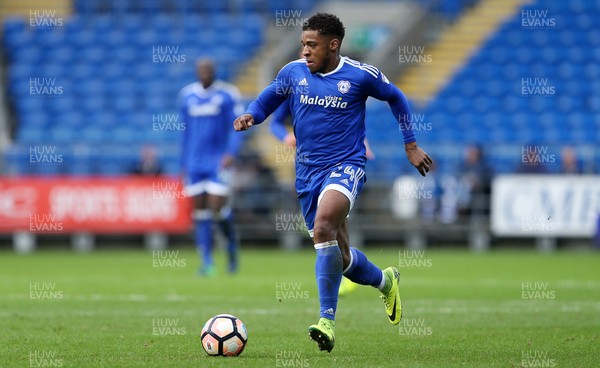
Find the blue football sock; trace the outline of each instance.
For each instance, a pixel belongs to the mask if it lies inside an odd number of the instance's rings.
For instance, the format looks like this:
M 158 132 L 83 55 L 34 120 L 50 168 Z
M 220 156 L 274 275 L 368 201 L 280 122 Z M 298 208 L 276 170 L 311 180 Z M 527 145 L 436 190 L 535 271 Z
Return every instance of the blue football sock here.
M 213 225 L 212 212 L 204 210 L 200 210 L 195 212 L 194 216 L 195 220 L 195 239 L 198 252 L 201 255 L 203 267 L 213 266 L 213 259 L 212 254 L 213 242 L 212 223 Z
M 226 209 L 224 212 L 225 217 L 217 222 L 219 227 L 225 236 L 227 240 L 227 247 L 229 258 L 229 272 L 235 272 L 237 268 L 238 256 L 238 244 L 237 237 L 235 231 L 234 225 L 233 214 L 230 209 Z
M 368 260 L 365 254 L 355 248 L 351 247 L 350 249 L 351 257 L 350 263 L 343 273 L 343 275 L 352 281 L 364 285 L 370 285 L 374 287 L 380 288 L 383 281 L 383 274 L 381 269 Z
M 334 320 L 337 307 L 338 293 L 343 271 L 342 258 L 340 249 L 336 240 L 315 244 L 315 247 L 317 255 L 315 267 L 315 271 L 318 288 L 320 307 L 320 317 Z

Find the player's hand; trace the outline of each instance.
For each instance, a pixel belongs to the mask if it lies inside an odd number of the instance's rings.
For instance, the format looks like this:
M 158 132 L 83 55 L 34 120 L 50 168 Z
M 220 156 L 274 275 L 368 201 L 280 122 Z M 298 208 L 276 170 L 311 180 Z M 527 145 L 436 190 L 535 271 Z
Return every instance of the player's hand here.
M 252 115 L 248 114 L 243 114 L 236 118 L 234 122 L 233 123 L 234 129 L 237 131 L 243 131 L 248 129 L 253 125 L 254 121 L 254 119 Z
M 283 142 L 284 144 L 289 147 L 296 147 L 296 139 L 293 133 L 289 133 L 284 137 Z
M 412 165 L 416 167 L 419 172 L 422 176 L 426 176 L 426 173 L 430 171 L 430 167 L 433 163 L 433 160 L 429 157 L 425 151 L 418 147 L 416 142 L 412 142 L 404 145 L 408 159 Z

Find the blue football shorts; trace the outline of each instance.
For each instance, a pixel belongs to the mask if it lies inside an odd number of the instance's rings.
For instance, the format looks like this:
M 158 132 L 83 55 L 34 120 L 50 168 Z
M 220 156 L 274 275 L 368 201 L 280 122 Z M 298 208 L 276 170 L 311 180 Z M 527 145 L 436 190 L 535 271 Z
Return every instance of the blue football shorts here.
M 187 173 L 185 179 L 185 185 L 184 189 L 187 196 L 192 197 L 206 193 L 208 194 L 220 196 L 228 196 L 230 193 L 230 188 L 231 170 L 221 169 L 217 171 L 200 173 Z
M 326 168 L 317 167 L 299 164 L 296 165 L 296 188 L 301 208 L 309 234 L 312 238 L 314 234 L 314 223 L 318 205 L 325 192 L 329 190 L 336 190 L 346 196 L 350 203 L 350 212 L 352 209 L 355 201 L 362 191 L 366 179 L 364 168 L 355 164 L 341 163 L 340 164 Z

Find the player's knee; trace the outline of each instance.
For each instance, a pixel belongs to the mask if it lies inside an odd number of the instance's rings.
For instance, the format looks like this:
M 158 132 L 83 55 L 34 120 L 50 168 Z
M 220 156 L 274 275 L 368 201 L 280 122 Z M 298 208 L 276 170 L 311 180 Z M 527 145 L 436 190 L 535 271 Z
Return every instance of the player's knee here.
M 219 221 L 227 219 L 231 216 L 232 209 L 228 206 L 224 206 L 219 209 L 213 209 L 213 213 L 214 213 L 213 217 L 215 221 Z
M 336 239 L 337 235 L 337 226 L 333 222 L 329 220 L 324 218 L 325 219 L 319 219 L 315 221 L 314 230 L 314 238 L 316 242 L 324 242 Z

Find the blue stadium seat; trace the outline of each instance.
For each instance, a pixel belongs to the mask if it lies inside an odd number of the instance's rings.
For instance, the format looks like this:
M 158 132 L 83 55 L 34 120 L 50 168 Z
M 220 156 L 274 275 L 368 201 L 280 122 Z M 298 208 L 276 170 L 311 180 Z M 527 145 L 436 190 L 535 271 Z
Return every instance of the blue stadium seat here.
M 48 131 L 48 139 L 55 144 L 60 145 L 66 145 L 70 144 L 74 142 L 78 139 L 79 135 L 78 131 L 69 127 L 65 126 L 60 126 L 52 128 Z
M 87 114 L 91 114 L 96 113 L 103 110 L 106 106 L 106 102 L 101 93 L 91 93 L 88 97 L 84 99 L 78 107 L 80 109 Z
M 75 98 L 70 94 L 65 94 L 59 98 L 55 98 L 51 100 L 47 100 L 45 106 L 46 110 L 54 116 L 61 113 L 75 110 L 77 107 L 77 102 Z
M 137 143 L 139 139 L 138 138 L 139 132 L 131 127 L 126 126 L 122 126 L 114 130 L 113 139 L 114 143 L 123 144 L 129 145 Z
M 14 60 L 18 60 L 23 63 L 30 65 L 40 65 L 43 58 L 43 51 L 40 49 L 32 45 L 28 46 L 22 46 L 18 48 L 14 48 L 11 54 Z
M 25 18 L 21 16 L 12 16 L 8 15 L 3 19 L 2 30 L 4 37 L 11 37 L 15 35 L 15 34 L 19 34 L 27 31 L 27 26 Z
M 15 60 L 13 55 L 19 50 L 23 48 L 28 48 L 32 46 L 34 39 L 32 32 L 15 32 L 4 35 L 3 40 L 9 55 L 13 61 Z
M 140 30 L 148 26 L 147 21 L 147 17 L 146 15 L 131 13 L 125 14 L 120 14 L 117 19 L 119 26 L 119 31 L 123 36 L 128 38 L 132 33 L 135 34 Z
M 50 119 L 47 113 L 45 113 L 40 110 L 37 111 L 30 112 L 21 115 L 20 124 L 19 129 L 24 130 L 28 129 L 39 130 L 43 130 L 50 125 Z
M 92 17 L 88 17 L 87 22 L 88 27 L 96 33 L 94 34 L 103 35 L 107 33 L 112 29 L 116 28 L 116 20 L 113 14 L 100 14 Z
M 45 129 L 40 128 L 20 127 L 17 132 L 17 138 L 20 143 L 25 145 L 32 144 L 38 144 L 44 142 L 45 134 Z
M 79 29 L 72 32 L 73 33 L 68 33 L 67 36 L 66 43 L 73 47 L 79 51 L 86 51 L 88 47 L 93 47 L 94 45 L 98 45 L 102 43 L 103 37 L 91 30 L 87 29 Z
M 104 142 L 110 139 L 110 132 L 97 127 L 86 124 L 85 128 L 81 130 L 80 135 L 82 141 L 91 144 L 95 144 Z
M 143 105 L 149 110 L 156 109 L 161 110 L 165 110 L 174 106 L 174 98 L 167 98 L 161 95 L 152 95 L 147 98 L 143 100 Z
M 109 56 L 105 49 L 102 47 L 94 45 L 86 47 L 80 51 L 79 58 L 84 62 L 88 63 L 92 65 L 101 65 Z
M 115 112 L 119 114 L 128 112 L 137 109 L 137 101 L 134 95 L 130 95 L 128 96 L 123 96 L 120 98 L 113 100 L 112 106 Z
M 148 127 L 151 127 L 152 119 L 152 114 L 149 112 L 130 111 L 127 115 L 123 115 L 125 121 L 129 121 L 133 128 L 143 130 Z M 140 142 L 142 139 L 140 136 Z
M 43 100 L 44 99 L 29 95 L 27 90 L 27 94 L 23 98 L 19 99 L 19 102 L 17 106 L 17 111 L 20 116 L 31 113 L 37 113 L 35 112 L 43 113 Z
M 64 41 L 59 45 L 46 51 L 45 56 L 47 62 L 52 62 L 62 66 L 64 70 L 70 69 L 74 61 L 76 56 L 76 52 L 73 48 L 65 46 Z

